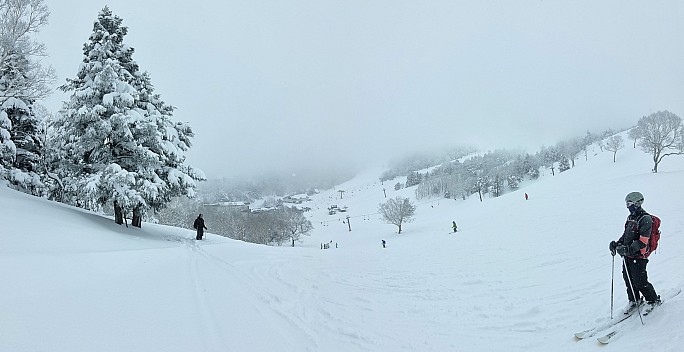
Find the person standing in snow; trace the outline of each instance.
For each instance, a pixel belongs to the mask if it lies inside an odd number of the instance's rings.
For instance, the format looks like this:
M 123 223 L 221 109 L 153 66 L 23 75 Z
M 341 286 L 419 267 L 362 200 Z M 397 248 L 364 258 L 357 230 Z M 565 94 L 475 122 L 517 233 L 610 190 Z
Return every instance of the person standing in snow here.
M 199 215 L 195 220 L 193 226 L 197 231 L 196 240 L 202 240 L 204 230 L 207 229 L 204 222 L 203 216 L 204 215 L 200 214 Z
M 457 233 L 457 225 L 454 220 L 453 222 L 452 220 L 452 226 L 454 234 L 456 231 Z
M 386 242 L 384 239 L 380 241 L 382 241 L 382 244 L 383 248 L 386 248 Z
M 640 305 L 641 294 L 648 304 L 653 305 L 658 305 L 661 301 L 653 286 L 648 280 L 646 268 L 648 261 L 643 255 L 647 248 L 652 229 L 652 217 L 640 207 L 643 204 L 644 198 L 640 192 L 630 192 L 625 199 L 626 205 L 630 213 L 627 219 L 623 235 L 616 241 L 610 242 L 609 248 L 613 257 L 616 253 L 624 257 L 622 273 L 627 289 L 627 294 L 631 309 Z

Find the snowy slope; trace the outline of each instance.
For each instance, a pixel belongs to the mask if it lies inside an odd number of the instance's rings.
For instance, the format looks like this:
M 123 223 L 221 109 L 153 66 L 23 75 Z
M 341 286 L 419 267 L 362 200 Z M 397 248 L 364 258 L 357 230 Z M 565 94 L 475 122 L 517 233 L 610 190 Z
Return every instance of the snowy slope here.
M 666 157 L 658 174 L 650 173 L 650 156 L 629 147 L 618 152 L 616 164 L 606 151 L 577 162 L 577 167 L 553 177 L 548 175 L 518 191 L 497 198 L 457 200 L 435 199 L 417 201 L 416 221 L 404 225 L 401 236 L 395 226 L 383 223 L 376 211 L 385 196 L 413 197 L 414 188 L 394 191 L 394 181 L 379 183 L 380 170 L 371 170 L 342 185 L 313 197 L 309 214 L 316 229 L 295 248 L 258 246 L 211 235 L 198 244 L 191 231 L 146 223 L 141 230 L 116 226 L 111 219 L 0 188 L 0 239 L 0 351 L 526 351 L 593 351 L 598 347 L 595 339 L 577 341 L 571 335 L 610 315 L 611 263 L 608 242 L 619 237 L 627 212 L 622 201 L 626 193 L 637 190 L 645 194 L 644 208 L 663 219 L 661 247 L 649 263 L 649 276 L 659 293 L 684 285 L 684 219 L 680 205 L 684 195 L 684 157 Z M 633 332 L 620 335 L 605 350 L 684 351 L 684 295 L 678 296 L 652 315 L 642 327 L 637 320 L 628 323 Z M 627 301 L 616 260 L 615 293 L 616 312 Z M 326 208 L 332 204 L 348 207 L 348 212 L 329 216 Z M 456 220 L 461 231 L 451 235 L 451 220 Z M 320 250 L 320 244 L 332 242 L 332 249 Z M 342 221 L 350 216 L 352 231 Z M 388 241 L 383 250 L 380 239 Z

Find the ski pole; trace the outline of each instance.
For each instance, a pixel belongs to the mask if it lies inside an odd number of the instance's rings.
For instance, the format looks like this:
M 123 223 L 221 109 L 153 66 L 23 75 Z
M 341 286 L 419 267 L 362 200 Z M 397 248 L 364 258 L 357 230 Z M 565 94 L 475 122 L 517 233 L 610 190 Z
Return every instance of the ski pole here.
M 612 320 L 613 318 L 614 296 L 614 269 L 615 257 L 613 254 L 612 258 L 612 262 L 611 279 L 611 312 L 610 316 Z
M 623 257 L 623 265 L 625 272 L 627 275 L 629 286 L 634 298 L 637 305 L 637 309 L 642 325 L 644 325 L 643 318 L 640 309 L 640 305 L 638 301 L 637 302 L 637 297 L 634 290 L 632 283 L 631 277 L 628 269 L 627 266 L 625 257 Z

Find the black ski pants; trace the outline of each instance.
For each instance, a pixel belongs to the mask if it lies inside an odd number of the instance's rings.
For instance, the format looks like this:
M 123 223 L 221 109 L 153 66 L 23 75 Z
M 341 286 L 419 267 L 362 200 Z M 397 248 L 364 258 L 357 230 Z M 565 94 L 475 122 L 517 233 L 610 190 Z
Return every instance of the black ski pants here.
M 622 273 L 627 289 L 627 294 L 629 301 L 636 301 L 642 296 L 646 301 L 651 302 L 658 300 L 658 297 L 652 284 L 648 282 L 646 267 L 649 259 L 626 258 L 625 256 L 624 260 Z M 631 289 L 630 286 L 630 278 L 631 280 Z M 637 296 L 635 300 L 634 294 Z
M 203 236 L 203 231 L 204 229 L 200 227 L 200 228 L 197 229 L 196 241 L 197 240 L 202 240 Z

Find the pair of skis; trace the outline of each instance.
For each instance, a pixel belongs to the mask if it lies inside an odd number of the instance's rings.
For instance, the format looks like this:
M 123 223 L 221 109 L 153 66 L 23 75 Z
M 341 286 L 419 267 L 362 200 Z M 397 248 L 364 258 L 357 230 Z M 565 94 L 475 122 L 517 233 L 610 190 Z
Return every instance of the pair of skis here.
M 616 317 L 594 327 L 574 334 L 577 339 L 584 339 L 598 335 L 603 334 L 597 338 L 597 341 L 603 344 L 607 344 L 611 342 L 614 337 L 620 333 L 625 325 L 627 325 L 629 321 L 633 320 L 638 314 L 640 307 L 638 307 L 627 312 L 621 316 Z M 661 300 L 663 302 L 672 298 L 681 293 L 681 289 L 677 289 L 667 293 Z M 647 316 L 652 313 L 654 309 L 660 305 L 656 306 L 648 306 L 641 312 L 642 316 Z
M 581 339 L 585 339 L 596 335 L 604 331 L 621 325 L 635 314 L 638 312 L 636 308 L 602 323 L 591 328 L 574 334 L 576 338 Z
M 603 344 L 607 344 L 617 335 L 622 331 L 623 327 L 616 327 L 606 334 L 597 338 L 597 341 Z M 647 306 L 642 313 L 643 318 L 644 317 L 650 314 L 657 306 Z M 636 315 L 633 311 L 630 315 Z M 636 308 L 635 311 L 639 309 L 641 308 Z

